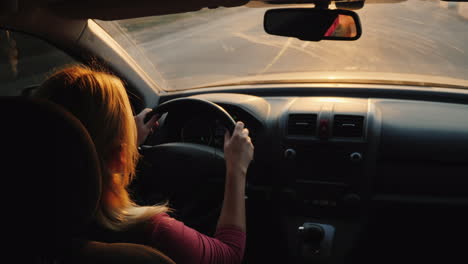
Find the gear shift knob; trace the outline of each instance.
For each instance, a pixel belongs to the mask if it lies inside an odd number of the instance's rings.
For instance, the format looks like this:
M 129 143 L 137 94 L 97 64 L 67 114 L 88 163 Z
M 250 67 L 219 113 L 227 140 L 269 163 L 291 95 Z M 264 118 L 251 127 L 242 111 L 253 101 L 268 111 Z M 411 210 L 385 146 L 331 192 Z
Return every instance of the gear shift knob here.
M 306 223 L 298 229 L 300 238 L 303 243 L 310 244 L 319 245 L 322 240 L 323 240 L 324 236 L 324 232 L 323 228 L 319 225 L 310 223 Z
M 334 238 L 335 229 L 333 226 L 326 224 L 305 222 L 303 225 L 299 226 L 297 235 L 298 237 L 298 256 L 301 261 L 303 261 L 299 263 L 325 263 L 323 262 L 319 262 L 331 256 L 332 243 Z

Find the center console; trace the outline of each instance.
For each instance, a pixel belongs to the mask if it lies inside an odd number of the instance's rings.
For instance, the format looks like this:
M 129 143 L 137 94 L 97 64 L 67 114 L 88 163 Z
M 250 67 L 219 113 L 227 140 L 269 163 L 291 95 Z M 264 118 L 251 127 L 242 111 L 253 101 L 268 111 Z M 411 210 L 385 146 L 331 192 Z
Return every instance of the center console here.
M 360 217 L 362 204 L 368 193 L 368 172 L 369 139 L 368 130 L 372 117 L 369 113 L 368 101 L 364 99 L 339 99 L 327 101 L 322 101 L 318 98 L 300 98 L 292 103 L 281 119 L 281 126 L 283 131 L 281 172 L 282 182 L 281 195 L 292 217 L 296 217 L 294 225 L 289 228 L 291 243 L 295 247 L 294 251 L 299 263 L 327 263 L 332 256 L 331 249 L 336 240 L 335 235 L 340 235 L 340 223 L 344 221 L 350 222 Z

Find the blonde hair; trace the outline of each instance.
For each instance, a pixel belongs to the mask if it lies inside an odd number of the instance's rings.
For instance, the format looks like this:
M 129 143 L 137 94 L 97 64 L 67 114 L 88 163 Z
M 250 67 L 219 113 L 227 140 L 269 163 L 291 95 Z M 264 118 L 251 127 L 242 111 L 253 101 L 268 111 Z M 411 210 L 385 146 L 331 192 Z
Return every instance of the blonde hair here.
M 139 156 L 137 148 L 137 130 L 130 102 L 123 84 L 121 80 L 115 76 L 101 70 L 96 70 L 83 66 L 72 66 L 59 71 L 54 74 L 45 81 L 38 90 L 35 95 L 52 101 L 62 106 L 76 116 L 87 129 L 94 143 L 100 160 L 102 172 L 102 185 L 101 198 L 96 217 L 98 224 L 113 230 L 122 230 L 130 226 L 147 220 L 156 214 L 168 211 L 167 205 L 160 205 L 143 207 L 136 204 L 131 198 L 127 188 L 135 176 L 135 171 Z M 112 171 L 112 162 L 120 164 L 120 171 Z

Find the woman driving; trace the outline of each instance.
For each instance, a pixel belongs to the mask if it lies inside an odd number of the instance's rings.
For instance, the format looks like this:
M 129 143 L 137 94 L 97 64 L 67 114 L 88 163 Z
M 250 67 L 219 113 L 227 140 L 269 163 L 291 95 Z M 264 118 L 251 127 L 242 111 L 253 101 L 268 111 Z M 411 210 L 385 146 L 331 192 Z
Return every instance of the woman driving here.
M 94 143 L 99 156 L 102 170 L 102 193 L 99 207 L 95 218 L 96 226 L 104 233 L 118 234 L 116 240 L 145 244 L 160 250 L 178 263 L 240 263 L 243 257 L 246 236 L 245 209 L 244 195 L 247 169 L 253 157 L 253 147 L 248 131 L 242 122 L 237 123 L 232 135 L 227 131 L 225 135 L 224 152 L 226 164 L 226 176 L 224 200 L 215 235 L 210 237 L 200 233 L 168 215 L 169 208 L 165 205 L 140 206 L 133 202 L 129 194 L 128 187 L 135 175 L 135 169 L 139 156 L 137 149 L 138 143 L 143 141 L 157 121 L 154 116 L 147 124 L 142 122 L 150 110 L 146 109 L 135 118 L 124 85 L 120 79 L 108 73 L 91 69 L 84 66 L 74 66 L 58 71 L 46 80 L 38 90 L 35 96 L 47 99 L 62 106 L 76 116 L 87 129 Z M 134 238 L 137 233 L 139 238 Z

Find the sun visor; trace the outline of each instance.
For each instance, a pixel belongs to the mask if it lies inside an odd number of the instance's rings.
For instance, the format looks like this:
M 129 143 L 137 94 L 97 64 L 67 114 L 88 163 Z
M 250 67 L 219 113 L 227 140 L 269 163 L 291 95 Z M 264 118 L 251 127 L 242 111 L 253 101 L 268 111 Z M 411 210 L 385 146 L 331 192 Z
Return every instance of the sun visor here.
M 245 5 L 249 0 L 168 0 L 164 1 L 152 0 L 64 0 L 62 1 L 53 1 L 47 6 L 50 10 L 58 15 L 76 19 L 89 18 L 105 20 L 115 20 L 149 16 L 188 12 L 195 11 L 205 8 L 230 7 Z

